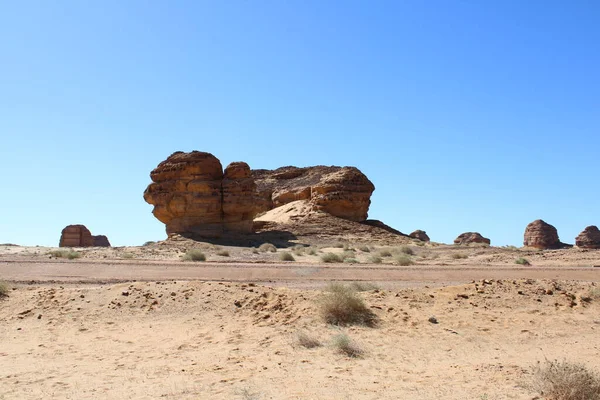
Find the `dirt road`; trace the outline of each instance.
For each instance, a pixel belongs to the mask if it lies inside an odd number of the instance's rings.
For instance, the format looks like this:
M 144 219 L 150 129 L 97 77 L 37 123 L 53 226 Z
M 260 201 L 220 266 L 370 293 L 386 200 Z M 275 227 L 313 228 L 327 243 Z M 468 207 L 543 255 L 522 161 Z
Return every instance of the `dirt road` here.
M 3 280 L 19 282 L 36 282 L 87 283 L 139 281 L 187 280 L 253 282 L 300 287 L 312 287 L 319 286 L 328 281 L 370 281 L 379 282 L 388 287 L 396 287 L 458 284 L 483 279 L 518 279 L 522 278 L 591 281 L 600 281 L 600 268 L 584 267 L 533 267 L 511 266 L 504 267 L 476 266 L 432 266 L 422 265 L 406 267 L 385 265 L 311 264 L 290 263 L 268 264 L 246 263 L 187 263 L 167 261 L 54 261 L 21 261 L 2 260 L 0 264 L 0 276 Z

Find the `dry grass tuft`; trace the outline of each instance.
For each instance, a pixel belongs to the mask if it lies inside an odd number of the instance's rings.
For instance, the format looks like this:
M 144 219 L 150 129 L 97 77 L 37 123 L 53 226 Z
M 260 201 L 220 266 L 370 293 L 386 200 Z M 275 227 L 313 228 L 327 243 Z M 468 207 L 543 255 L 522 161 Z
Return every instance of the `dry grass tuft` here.
M 0 298 L 4 297 L 8 297 L 9 289 L 8 284 L 4 282 L 0 281 Z
M 368 246 L 364 245 L 365 246 L 360 246 L 359 249 L 360 251 L 365 252 L 370 252 L 370 248 Z
M 362 292 L 375 290 L 379 290 L 381 288 L 375 284 L 371 282 L 353 282 L 351 283 L 350 284 L 350 288 L 355 291 L 358 292 Z
M 340 334 L 332 337 L 332 345 L 336 350 L 338 352 L 352 358 L 358 358 L 363 356 L 365 352 L 358 344 L 353 341 L 345 334 Z
M 378 255 L 383 258 L 386 257 L 391 257 L 392 255 L 391 251 L 386 249 L 387 250 L 381 250 Z
M 403 246 L 400 248 L 400 252 L 407 255 L 414 255 L 414 251 L 411 247 L 407 246 Z
M 62 250 L 55 250 L 50 252 L 50 255 L 57 258 L 66 258 L 71 260 L 74 259 L 81 257 L 81 253 L 71 250 L 73 249 L 69 250 L 64 249 Z
M 322 255 L 321 256 L 321 261 L 325 263 L 339 263 L 343 262 L 343 260 L 339 255 L 332 253 L 326 253 Z
M 186 252 L 182 258 L 183 261 L 206 261 L 206 257 L 204 253 L 200 250 L 198 249 L 191 249 Z
M 281 261 L 295 261 L 295 259 L 293 255 L 291 253 L 287 252 L 282 252 L 279 257 Z
M 454 259 L 465 259 L 469 256 L 463 253 L 453 253 L 451 257 Z
M 404 254 L 397 256 L 394 260 L 396 264 L 402 266 L 406 266 L 413 265 L 414 263 L 412 259 L 408 256 Z
M 369 258 L 369 262 L 375 264 L 381 264 L 382 262 L 382 258 L 378 256 L 374 255 Z
M 321 347 L 322 343 L 315 337 L 310 335 L 303 331 L 301 331 L 296 334 L 294 343 L 299 346 L 310 349 L 313 348 Z
M 276 246 L 270 243 L 264 243 L 260 245 L 258 249 L 261 252 L 270 252 L 274 253 L 278 251 L 277 250 Z
M 530 263 L 526 258 L 520 257 L 515 260 L 515 263 L 521 265 L 527 265 L 525 266 L 531 265 Z
M 332 283 L 327 288 L 328 293 L 322 297 L 319 304 L 321 315 L 325 321 L 330 324 L 342 326 L 349 325 L 357 325 L 374 326 L 377 322 L 377 317 L 367 306 L 361 297 L 351 288 L 341 284 Z
M 229 251 L 225 250 L 221 250 L 216 253 L 218 256 L 229 257 L 230 255 Z
M 556 360 L 552 361 L 546 360 L 544 364 L 539 364 L 533 368 L 533 381 L 530 386 L 530 389 L 537 392 L 546 399 L 551 400 L 600 400 L 600 375 L 594 371 L 590 371 L 584 364 Z

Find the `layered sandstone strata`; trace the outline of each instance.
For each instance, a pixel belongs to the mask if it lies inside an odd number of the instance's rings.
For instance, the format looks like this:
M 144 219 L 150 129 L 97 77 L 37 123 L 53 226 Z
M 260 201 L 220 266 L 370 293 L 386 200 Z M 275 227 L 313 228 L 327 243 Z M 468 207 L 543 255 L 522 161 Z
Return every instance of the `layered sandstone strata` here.
M 59 247 L 90 247 L 94 246 L 94 240 L 92 236 L 90 231 L 83 225 L 69 225 L 62 230 L 60 239 L 59 243 Z
M 600 231 L 597 226 L 587 226 L 576 238 L 576 246 L 582 248 L 600 249 Z
M 454 240 L 454 244 L 463 245 L 467 244 L 476 243 L 491 244 L 490 239 L 483 237 L 480 233 L 476 232 L 466 232 L 461 234 Z
M 540 249 L 555 249 L 561 247 L 561 243 L 558 236 L 557 229 L 553 226 L 540 219 L 538 219 L 527 225 L 524 235 L 524 246 Z
M 409 234 L 410 237 L 420 240 L 424 242 L 430 242 L 430 239 L 426 232 L 421 230 L 417 230 Z

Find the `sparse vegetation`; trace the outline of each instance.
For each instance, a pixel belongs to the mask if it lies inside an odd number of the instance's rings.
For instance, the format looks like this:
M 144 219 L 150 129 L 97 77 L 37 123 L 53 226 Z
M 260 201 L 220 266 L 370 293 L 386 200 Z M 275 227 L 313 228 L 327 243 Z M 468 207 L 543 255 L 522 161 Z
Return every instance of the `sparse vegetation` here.
M 337 242 L 339 243 L 335 243 L 332 247 L 337 248 L 345 248 L 346 244 L 345 244 L 341 242 Z
M 148 246 L 152 245 L 156 243 L 155 241 L 147 241 L 142 245 L 144 246 Z
M 397 256 L 394 260 L 396 264 L 402 266 L 406 266 L 413 265 L 414 263 L 412 259 L 408 256 L 404 254 Z
M 136 256 L 132 253 L 128 252 L 124 253 L 122 253 L 121 256 L 122 258 L 127 259 L 132 259 Z
M 320 256 L 320 258 L 322 262 L 327 263 L 339 263 L 343 262 L 343 259 L 338 255 L 334 253 L 326 253 Z
M 353 264 L 357 264 L 360 262 L 355 258 L 344 258 L 344 261 L 342 262 L 347 263 Z
M 530 263 L 526 258 L 520 257 L 515 260 L 515 263 L 521 265 L 527 265 L 525 266 L 531 265 Z
M 463 253 L 453 253 L 451 257 L 454 259 L 465 259 L 469 256 Z
M 599 300 L 600 298 L 600 288 L 598 287 L 591 287 L 588 292 L 587 295 L 587 297 L 591 300 Z
M 230 255 L 229 251 L 225 250 L 221 250 L 216 253 L 218 256 L 229 257 Z
M 330 284 L 327 288 L 328 293 L 324 295 L 320 302 L 320 311 L 323 318 L 327 323 L 341 326 L 354 324 L 371 326 L 376 323 L 376 316 L 367 306 L 361 297 L 351 288 L 341 284 Z
M 370 257 L 369 258 L 369 262 L 375 264 L 381 264 L 382 262 L 382 258 L 378 256 L 374 255 Z
M 352 282 L 351 284 L 350 282 L 350 287 L 355 291 L 360 292 L 376 290 L 377 290 L 381 289 L 375 284 L 370 282 Z
M 248 388 L 241 388 L 243 389 L 239 389 L 236 393 L 242 400 L 259 400 L 261 396 L 260 397 L 260 393 L 255 391 Z
M 295 261 L 295 259 L 293 255 L 291 253 L 287 252 L 282 252 L 279 257 L 281 261 Z
M 197 262 L 206 261 L 206 257 L 204 253 L 201 250 L 197 249 L 192 249 L 187 251 L 184 255 L 182 259 L 185 261 L 195 261 Z
M 307 250 L 307 254 L 310 255 L 316 255 L 317 253 L 317 249 L 313 247 L 311 247 Z
M 366 246 L 360 246 L 359 249 L 360 251 L 365 252 L 370 252 L 370 248 L 369 247 L 365 245 Z
M 68 250 L 65 249 L 61 250 L 55 250 L 50 252 L 50 255 L 56 258 L 66 258 L 71 260 L 74 259 L 81 257 L 81 253 L 72 250 Z
M 2 281 L 0 281 L 0 298 L 4 297 L 8 297 L 9 289 L 8 284 Z
M 546 399 L 553 400 L 600 400 L 600 375 L 594 371 L 590 371 L 584 364 L 556 360 L 552 361 L 546 360 L 545 362 L 537 365 L 533 368 L 533 381 L 530 386 L 531 390 L 537 392 Z
M 392 255 L 392 253 L 388 250 L 387 249 L 379 251 L 379 257 L 383 257 L 383 258 L 387 257 L 391 257 Z
M 259 254 L 259 250 L 253 247 L 252 249 L 252 253 L 255 254 Z
M 258 249 L 259 251 L 264 253 L 269 252 L 275 253 L 277 250 L 276 246 L 270 243 L 264 243 L 260 245 Z
M 402 246 L 400 249 L 401 253 L 408 255 L 414 255 L 414 251 L 411 247 L 407 246 Z
M 342 260 L 344 260 L 348 258 L 354 258 L 355 256 L 355 252 L 352 250 L 348 250 L 346 251 L 342 252 L 340 256 Z
M 322 344 L 316 337 L 312 336 L 307 333 L 303 331 L 301 331 L 296 334 L 295 340 L 295 344 L 305 348 L 314 348 L 322 346 Z
M 353 341 L 345 334 L 338 334 L 332 338 L 332 345 L 336 350 L 336 351 L 349 357 L 356 358 L 360 357 L 364 355 L 364 350 Z

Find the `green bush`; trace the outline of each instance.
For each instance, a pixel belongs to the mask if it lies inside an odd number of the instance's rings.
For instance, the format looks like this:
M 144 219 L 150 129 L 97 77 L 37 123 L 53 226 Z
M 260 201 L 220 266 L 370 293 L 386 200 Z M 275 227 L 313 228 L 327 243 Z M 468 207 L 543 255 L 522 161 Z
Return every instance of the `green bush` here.
M 260 252 L 270 252 L 274 253 L 278 251 L 277 250 L 276 246 L 270 243 L 263 243 L 258 248 Z
M 287 252 L 282 252 L 279 257 L 281 261 L 295 261 L 295 259 L 293 255 L 291 253 Z
M 521 265 L 526 265 L 526 266 L 530 265 L 530 263 L 526 258 L 520 257 L 515 260 L 515 263 Z
M 201 250 L 197 249 L 192 249 L 190 250 L 189 250 L 184 254 L 183 259 L 185 261 L 198 261 L 203 262 L 201 261 L 206 261 L 206 257 L 204 253 Z
M 320 303 L 320 311 L 323 318 L 327 323 L 341 326 L 354 324 L 371 326 L 376 323 L 376 316 L 367 306 L 361 297 L 360 298 L 352 288 L 339 284 L 332 284 L 327 287 L 328 293 L 321 298 Z
M 321 261 L 325 263 L 339 263 L 343 262 L 343 260 L 339 255 L 332 253 L 326 253 L 320 256 L 321 260 Z

